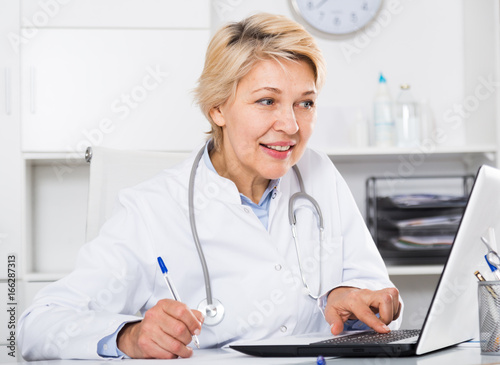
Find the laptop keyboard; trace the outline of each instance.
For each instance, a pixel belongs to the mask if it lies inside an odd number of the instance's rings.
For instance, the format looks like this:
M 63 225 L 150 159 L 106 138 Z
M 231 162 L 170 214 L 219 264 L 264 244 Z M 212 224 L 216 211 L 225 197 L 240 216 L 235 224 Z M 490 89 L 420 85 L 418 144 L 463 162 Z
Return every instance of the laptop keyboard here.
M 393 331 L 383 334 L 372 331 L 368 332 L 358 333 L 354 334 L 330 339 L 314 343 L 314 345 L 321 344 L 331 345 L 350 344 L 359 344 L 363 345 L 378 344 L 385 344 L 398 341 L 417 336 L 420 334 L 420 330 L 393 330 Z

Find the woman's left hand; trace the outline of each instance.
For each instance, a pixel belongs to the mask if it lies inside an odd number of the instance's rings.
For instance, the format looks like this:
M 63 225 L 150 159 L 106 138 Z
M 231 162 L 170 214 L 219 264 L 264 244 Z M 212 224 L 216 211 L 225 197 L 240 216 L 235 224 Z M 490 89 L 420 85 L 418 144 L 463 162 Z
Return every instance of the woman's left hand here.
M 325 308 L 325 317 L 327 321 L 331 326 L 331 331 L 333 335 L 338 335 L 343 331 L 345 322 L 349 319 L 356 319 L 361 321 L 379 333 L 391 332 L 387 325 L 399 317 L 401 309 L 401 304 L 399 300 L 399 291 L 395 288 L 387 288 L 375 291 L 350 287 L 337 287 L 328 295 L 327 304 Z M 378 312 L 379 317 L 375 316 Z

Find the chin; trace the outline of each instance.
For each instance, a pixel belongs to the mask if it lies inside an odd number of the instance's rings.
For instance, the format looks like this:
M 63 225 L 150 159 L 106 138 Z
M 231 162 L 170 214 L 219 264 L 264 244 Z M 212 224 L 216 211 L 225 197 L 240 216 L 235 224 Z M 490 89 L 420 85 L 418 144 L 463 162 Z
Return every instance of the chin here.
M 287 167 L 282 166 L 284 167 L 277 167 L 273 169 L 266 169 L 265 173 L 262 174 L 266 179 L 273 180 L 283 177 L 291 168 L 291 166 L 285 166 Z

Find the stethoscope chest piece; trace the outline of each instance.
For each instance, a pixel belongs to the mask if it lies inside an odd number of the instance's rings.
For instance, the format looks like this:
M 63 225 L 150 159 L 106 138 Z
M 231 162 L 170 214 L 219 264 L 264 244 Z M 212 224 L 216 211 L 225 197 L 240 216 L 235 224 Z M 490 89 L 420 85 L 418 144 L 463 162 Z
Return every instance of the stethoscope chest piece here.
M 199 304 L 197 309 L 205 315 L 204 325 L 213 326 L 219 324 L 222 320 L 224 316 L 225 310 L 221 302 L 215 298 L 213 298 L 213 303 L 209 306 L 206 298 Z

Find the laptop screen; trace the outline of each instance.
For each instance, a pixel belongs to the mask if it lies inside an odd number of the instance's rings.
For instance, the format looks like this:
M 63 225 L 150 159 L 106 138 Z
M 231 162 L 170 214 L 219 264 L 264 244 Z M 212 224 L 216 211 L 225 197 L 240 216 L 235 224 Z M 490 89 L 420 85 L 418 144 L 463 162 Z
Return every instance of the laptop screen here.
M 477 300 L 477 279 L 473 273 L 478 269 L 487 279 L 492 276 L 484 257 L 487 251 L 481 240 L 481 236 L 487 237 L 491 227 L 495 232 L 500 233 L 500 170 L 487 166 L 482 166 L 479 170 L 463 216 L 450 253 L 424 324 L 417 348 L 417 354 L 425 353 L 478 337 L 479 330 Z

